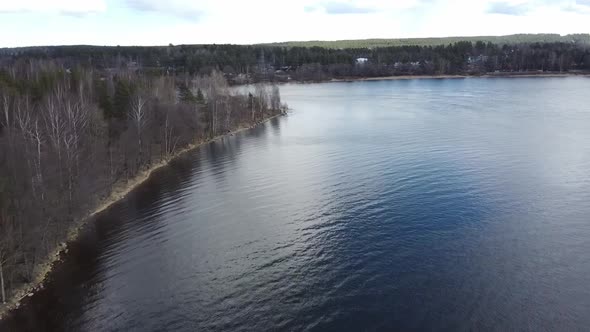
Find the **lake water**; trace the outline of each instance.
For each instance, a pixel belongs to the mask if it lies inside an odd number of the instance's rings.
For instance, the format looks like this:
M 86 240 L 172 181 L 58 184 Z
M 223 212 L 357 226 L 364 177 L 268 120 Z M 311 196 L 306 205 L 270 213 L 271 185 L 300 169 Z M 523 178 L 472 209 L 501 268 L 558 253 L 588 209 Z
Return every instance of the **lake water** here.
M 30 303 L 3 324 L 6 330 L 134 331 L 304 331 L 472 330 L 495 331 L 587 330 L 590 325 L 590 78 L 522 78 L 518 79 L 441 79 L 290 85 L 281 86 L 282 97 L 293 110 L 291 114 L 194 151 L 154 175 L 145 185 L 93 221 L 54 275 L 47 288 L 34 296 Z

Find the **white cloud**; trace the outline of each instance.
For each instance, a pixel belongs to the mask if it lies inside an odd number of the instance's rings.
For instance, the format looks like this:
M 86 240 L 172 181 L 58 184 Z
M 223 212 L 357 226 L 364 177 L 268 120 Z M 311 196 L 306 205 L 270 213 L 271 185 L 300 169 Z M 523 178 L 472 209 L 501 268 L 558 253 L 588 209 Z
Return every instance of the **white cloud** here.
M 337 1 L 334 0 L 330 1 L 322 1 L 305 6 L 304 10 L 309 13 L 318 11 L 322 11 L 327 14 L 362 14 L 381 13 L 411 8 L 415 7 L 425 2 L 430 2 L 427 0 L 404 0 L 392 1 L 370 0 L 360 1 L 356 0 L 341 0 Z
M 176 0 L 169 0 L 165 1 L 155 0 L 125 0 L 130 9 L 142 12 L 150 12 L 173 16 L 194 21 L 204 14 L 204 7 L 202 2 L 198 1 Z
M 513 15 L 519 16 L 524 15 L 532 9 L 527 3 L 514 4 L 507 2 L 501 1 L 503 2 L 494 2 L 490 3 L 487 12 L 492 14 Z
M 47 13 L 66 14 L 79 15 L 104 12 L 108 9 L 104 0 L 0 0 L 0 13 L 15 13 L 38 12 Z
M 0 12 L 12 12 L 13 14 L 0 16 L 0 29 L 15 33 L 0 35 L 0 46 L 63 44 L 135 45 L 153 45 L 211 43 L 254 43 L 293 40 L 323 40 L 377 38 L 432 37 L 467 35 L 498 35 L 520 33 L 590 33 L 590 0 L 345 0 L 114 0 L 19 0 L 0 0 Z M 65 18 L 59 15 L 66 13 L 99 13 L 82 20 Z M 44 20 L 35 20 L 27 12 L 45 12 Z M 490 8 L 496 12 L 515 13 L 520 15 L 501 15 L 490 13 Z

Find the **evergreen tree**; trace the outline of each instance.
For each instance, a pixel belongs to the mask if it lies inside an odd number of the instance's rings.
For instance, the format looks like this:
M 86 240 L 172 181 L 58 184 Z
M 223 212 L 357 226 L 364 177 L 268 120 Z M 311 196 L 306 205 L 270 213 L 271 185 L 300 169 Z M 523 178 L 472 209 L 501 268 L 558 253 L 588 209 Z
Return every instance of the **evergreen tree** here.
M 112 100 L 108 93 L 106 81 L 98 81 L 96 85 L 97 85 L 97 90 L 98 106 L 102 109 L 104 118 L 106 119 L 110 119 L 114 117 L 114 113 Z
M 116 118 L 121 119 L 125 118 L 127 114 L 131 99 L 132 89 L 129 83 L 125 82 L 122 80 L 118 80 L 115 87 L 115 91 L 113 99 L 112 110 L 112 117 Z
M 203 94 L 200 88 L 197 90 L 197 94 L 195 98 L 195 99 L 198 104 L 205 104 L 205 99 Z
M 195 102 L 195 97 L 192 92 L 187 86 L 186 84 L 181 84 L 179 87 L 179 97 L 181 101 L 187 103 L 191 103 Z

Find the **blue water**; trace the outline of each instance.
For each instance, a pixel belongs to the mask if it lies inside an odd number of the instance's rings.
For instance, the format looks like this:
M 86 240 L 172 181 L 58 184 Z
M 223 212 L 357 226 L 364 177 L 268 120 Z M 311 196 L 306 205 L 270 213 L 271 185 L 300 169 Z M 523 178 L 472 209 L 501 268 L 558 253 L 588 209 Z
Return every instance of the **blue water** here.
M 15 319 L 21 328 L 102 331 L 380 331 L 403 330 L 501 331 L 588 330 L 590 316 L 590 78 L 521 78 L 517 79 L 446 79 L 283 85 L 280 93 L 292 110 L 289 115 L 197 150 L 154 176 L 144 187 L 98 218 L 85 233 L 44 293 Z

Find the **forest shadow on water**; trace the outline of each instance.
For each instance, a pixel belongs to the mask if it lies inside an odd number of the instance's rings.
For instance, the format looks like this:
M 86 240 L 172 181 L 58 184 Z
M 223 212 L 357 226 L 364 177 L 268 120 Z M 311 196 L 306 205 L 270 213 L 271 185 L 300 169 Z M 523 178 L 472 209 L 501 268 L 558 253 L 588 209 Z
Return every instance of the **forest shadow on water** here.
M 281 85 L 281 96 L 293 111 L 286 116 L 275 118 L 256 128 L 229 136 L 190 152 L 159 171 L 134 192 L 89 223 L 79 240 L 74 242 L 46 286 L 0 327 L 7 330 L 170 331 L 243 331 L 444 330 L 461 331 L 554 330 L 583 331 L 589 324 L 590 300 L 590 241 L 590 173 L 590 114 L 586 95 L 590 85 L 588 78 L 476 78 Z
M 182 188 L 187 182 L 196 181 L 200 174 L 194 171 L 200 168 L 204 161 L 209 165 L 215 165 L 215 175 L 222 178 L 226 162 L 239 157 L 236 153 L 247 138 L 260 138 L 272 129 L 275 135 L 280 133 L 280 119 L 273 118 L 266 123 L 239 133 L 231 134 L 190 151 L 170 161 L 168 165 L 152 173 L 148 179 L 123 198 L 87 221 L 76 240 L 67 244 L 67 253 L 62 253 L 60 261 L 56 262 L 43 287 L 30 296 L 23 299 L 18 310 L 11 312 L 8 317 L 0 322 L 0 331 L 54 331 L 77 330 L 82 327 L 76 321 L 85 314 L 84 300 L 98 295 L 105 290 L 96 284 L 109 277 L 102 261 L 118 254 L 107 250 L 114 242 L 121 241 L 133 235 L 131 229 L 156 235 L 164 220 L 156 217 L 162 208 L 158 203 L 163 200 L 174 202 L 183 198 Z M 153 286 L 143 285 L 148 288 Z

